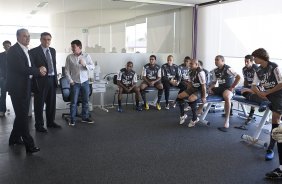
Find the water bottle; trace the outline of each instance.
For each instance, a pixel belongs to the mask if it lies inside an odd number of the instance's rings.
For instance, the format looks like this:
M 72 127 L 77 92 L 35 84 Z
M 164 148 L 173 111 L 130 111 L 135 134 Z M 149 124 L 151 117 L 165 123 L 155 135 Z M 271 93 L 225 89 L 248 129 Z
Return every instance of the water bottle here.
M 100 76 L 101 70 L 100 72 L 100 67 L 97 62 L 96 60 L 95 62 L 94 75 L 94 79 L 95 81 L 99 81 L 100 80 Z

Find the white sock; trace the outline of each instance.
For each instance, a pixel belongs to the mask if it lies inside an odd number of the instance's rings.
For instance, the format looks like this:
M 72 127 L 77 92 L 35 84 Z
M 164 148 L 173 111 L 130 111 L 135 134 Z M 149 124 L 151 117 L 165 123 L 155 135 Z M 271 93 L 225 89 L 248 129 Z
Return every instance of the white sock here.
M 282 172 L 282 165 L 279 166 L 279 167 Z

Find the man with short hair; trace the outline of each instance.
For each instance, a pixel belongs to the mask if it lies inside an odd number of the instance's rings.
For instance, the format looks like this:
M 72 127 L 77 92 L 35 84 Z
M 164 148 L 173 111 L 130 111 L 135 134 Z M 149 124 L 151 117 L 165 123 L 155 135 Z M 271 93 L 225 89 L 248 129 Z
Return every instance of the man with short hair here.
M 178 94 L 177 99 L 178 104 L 179 102 L 180 114 L 180 124 L 184 123 L 187 116 L 184 112 L 184 99 L 188 97 L 188 102 L 191 108 L 192 112 L 192 118 L 189 124 L 188 123 L 188 127 L 194 127 L 195 125 L 199 120 L 197 117 L 197 112 L 196 114 L 197 109 L 197 105 L 196 100 L 200 98 L 201 98 L 202 102 L 205 104 L 207 95 L 206 90 L 206 82 L 205 73 L 201 67 L 199 65 L 198 60 L 194 59 L 192 59 L 189 63 L 189 67 L 188 84 L 186 90 Z
M 239 83 L 240 79 L 240 75 L 239 75 L 229 66 L 225 64 L 225 60 L 223 56 L 218 54 L 215 58 L 215 65 L 218 67 L 211 71 L 212 75 L 212 79 L 211 84 L 208 91 L 211 94 L 222 96 L 225 102 L 224 104 L 225 114 L 224 126 L 222 127 L 218 127 L 218 130 L 225 132 L 227 132 L 229 127 L 229 122 L 231 103 L 231 99 L 233 95 L 233 91 L 237 84 Z M 218 87 L 214 87 L 218 81 Z
M 162 74 L 162 83 L 164 88 L 165 98 L 165 109 L 168 110 L 169 110 L 170 107 L 169 104 L 170 88 L 174 86 L 175 87 L 179 85 L 181 79 L 181 75 L 179 69 L 177 65 L 173 63 L 174 61 L 174 59 L 172 55 L 169 55 L 167 58 L 167 63 L 163 64 L 161 68 Z
M 245 67 L 243 67 L 242 71 L 244 78 L 244 84 L 242 89 L 241 90 L 241 94 L 248 100 L 256 102 L 260 104 L 266 101 L 266 100 L 261 98 L 251 89 L 254 78 L 255 73 L 258 68 L 258 66 L 257 65 L 253 63 L 254 59 L 254 57 L 250 55 L 246 55 L 245 58 Z M 245 124 L 248 124 L 252 119 L 254 114 L 255 108 L 252 106 L 250 110 L 249 116 L 248 116 L 246 121 Z M 261 106 L 259 109 L 259 112 L 261 112 L 265 110 L 266 108 L 265 106 Z M 258 89 L 262 91 L 261 86 L 257 86 Z
M 117 77 L 117 84 L 119 88 L 118 99 L 118 112 L 122 112 L 123 111 L 121 105 L 122 95 L 125 91 L 125 93 L 130 93 L 134 92 L 135 94 L 136 110 L 138 111 L 142 111 L 142 109 L 139 104 L 140 98 L 140 89 L 136 86 L 137 80 L 137 75 L 135 71 L 131 69 L 133 68 L 133 63 L 132 61 L 128 61 L 126 65 L 126 68 L 122 68 L 119 73 Z
M 5 116 L 6 108 L 6 97 L 7 91 L 6 87 L 7 73 L 7 55 L 8 51 L 11 46 L 11 42 L 7 40 L 3 42 L 3 47 L 5 51 L 1 53 L 0 54 L 0 87 L 1 91 L 0 100 L 0 117 L 1 117 Z
M 27 29 L 19 29 L 16 34 L 17 36 L 17 43 L 12 46 L 9 50 L 7 57 L 7 90 L 9 93 L 15 113 L 15 118 L 13 128 L 9 140 L 9 145 L 11 146 L 16 144 L 20 144 L 24 143 L 26 149 L 26 153 L 31 154 L 41 150 L 35 146 L 34 141 L 32 137 L 29 132 L 29 124 L 28 126 L 29 119 L 28 114 L 30 102 L 32 87 L 32 78 L 40 75 L 45 77 L 47 70 L 43 65 L 38 68 L 34 67 L 34 65 L 28 51 L 28 47 L 30 40 L 30 35 Z
M 37 132 L 41 132 L 45 133 L 48 131 L 44 127 L 44 120 L 43 115 L 44 105 L 45 103 L 46 126 L 49 128 L 61 128 L 61 126 L 55 123 L 56 105 L 56 89 L 58 86 L 57 74 L 56 65 L 56 50 L 50 46 L 52 37 L 50 33 L 46 32 L 42 32 L 40 38 L 41 44 L 35 48 L 30 50 L 30 54 L 33 59 L 34 63 L 36 67 L 45 66 L 47 69 L 48 75 L 41 77 L 36 77 L 35 80 L 39 90 L 34 93 L 34 104 L 35 124 L 35 128 Z
M 160 102 L 163 92 L 163 85 L 160 80 L 161 80 L 161 70 L 160 66 L 156 64 L 156 57 L 155 55 L 151 55 L 150 58 L 150 62 L 145 65 L 144 66 L 142 72 L 143 81 L 142 82 L 140 85 L 141 96 L 142 96 L 144 103 L 144 108 L 145 110 L 149 110 L 149 105 L 146 100 L 146 93 L 145 89 L 148 87 L 153 87 L 157 88 L 158 92 L 158 97 L 156 106 L 157 110 L 161 110 Z
M 90 123 L 94 123 L 94 122 L 89 116 L 89 104 L 88 106 L 90 90 L 89 81 L 88 71 L 92 70 L 94 69 L 94 65 L 92 60 L 89 54 L 82 52 L 82 44 L 80 40 L 73 40 L 71 43 L 71 48 L 73 53 L 67 56 L 65 66 L 65 74 L 70 83 L 71 87 L 71 100 L 70 113 L 71 115 L 69 125 L 71 126 L 75 126 L 76 122 L 77 104 L 78 98 L 80 93 L 81 93 L 82 99 L 82 112 L 81 114 L 82 118 L 82 122 Z

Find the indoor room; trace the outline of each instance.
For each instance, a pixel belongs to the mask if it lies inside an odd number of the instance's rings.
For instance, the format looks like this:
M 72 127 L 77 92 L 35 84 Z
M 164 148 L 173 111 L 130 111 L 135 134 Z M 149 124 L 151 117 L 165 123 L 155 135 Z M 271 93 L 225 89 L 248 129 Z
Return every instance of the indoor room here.
M 279 126 L 282 110 L 282 54 L 281 50 L 282 36 L 282 1 L 276 0 L 100 0 L 14 0 L 6 1 L 0 0 L 0 44 L 0 91 L 0 183 L 6 184 L 57 183 L 137 183 L 156 184 L 175 183 L 179 184 L 196 183 L 280 183 L 282 176 L 282 145 L 282 126 Z M 244 73 L 248 64 L 254 68 L 252 75 Z M 185 87 L 180 86 L 184 80 Z

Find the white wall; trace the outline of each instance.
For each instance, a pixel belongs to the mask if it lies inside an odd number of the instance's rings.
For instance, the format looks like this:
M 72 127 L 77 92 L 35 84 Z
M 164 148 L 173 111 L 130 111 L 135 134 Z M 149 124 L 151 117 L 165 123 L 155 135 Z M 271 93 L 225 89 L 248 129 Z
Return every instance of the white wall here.
M 268 51 L 272 59 L 282 59 L 281 45 L 282 41 L 282 9 L 281 11 L 282 1 L 278 0 L 244 0 L 230 3 L 199 8 L 198 21 L 198 44 L 197 51 L 198 58 L 204 61 L 206 68 L 210 69 L 214 68 L 214 59 L 216 55 L 221 54 L 228 58 L 244 58 L 245 55 L 250 54 L 256 49 L 262 47 Z

